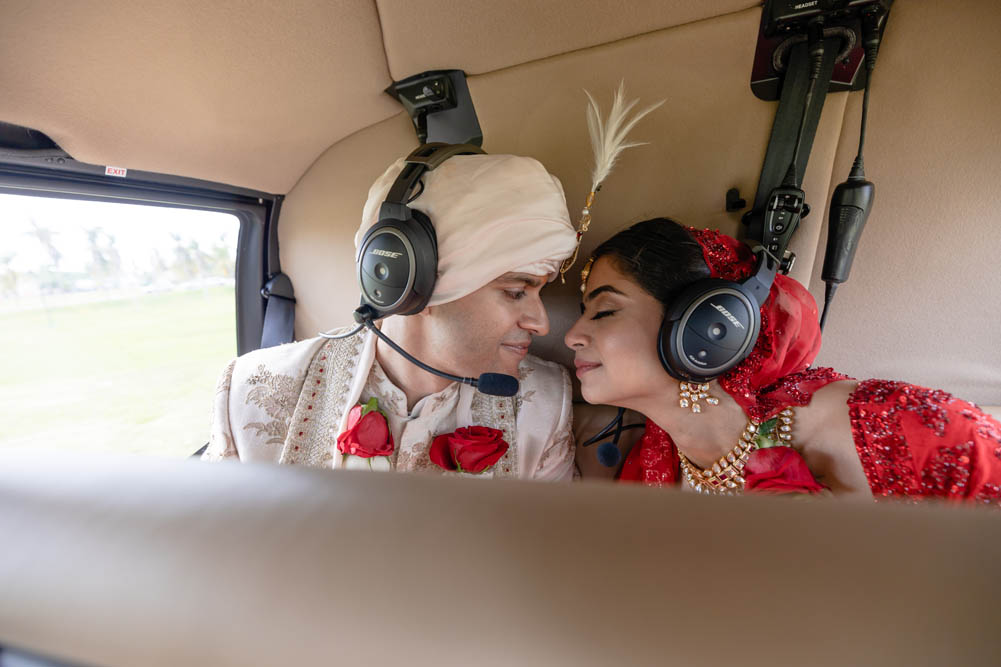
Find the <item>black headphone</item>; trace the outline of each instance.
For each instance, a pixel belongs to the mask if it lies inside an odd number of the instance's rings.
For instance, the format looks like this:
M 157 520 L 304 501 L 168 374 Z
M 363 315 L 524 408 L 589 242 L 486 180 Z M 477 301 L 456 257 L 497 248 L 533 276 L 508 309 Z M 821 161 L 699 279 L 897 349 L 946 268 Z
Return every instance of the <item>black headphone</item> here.
M 700 280 L 690 285 L 672 301 L 661 324 L 658 343 L 658 354 L 664 369 L 674 378 L 685 381 L 707 382 L 722 375 L 745 359 L 752 350 L 760 332 L 761 320 L 760 309 L 768 297 L 770 289 L 781 263 L 761 246 L 753 250 L 760 256 L 756 271 L 751 277 L 740 283 L 714 278 Z
M 432 294 L 437 276 L 438 255 L 436 234 L 431 220 L 423 212 L 409 208 L 408 203 L 422 176 L 454 155 L 484 154 L 483 150 L 477 146 L 469 144 L 428 143 L 420 146 L 406 158 L 404 167 L 394 182 L 380 208 L 378 222 L 367 231 L 360 245 L 356 260 L 356 271 L 361 294 L 361 304 L 374 310 L 377 319 L 391 315 L 412 315 L 424 309 Z

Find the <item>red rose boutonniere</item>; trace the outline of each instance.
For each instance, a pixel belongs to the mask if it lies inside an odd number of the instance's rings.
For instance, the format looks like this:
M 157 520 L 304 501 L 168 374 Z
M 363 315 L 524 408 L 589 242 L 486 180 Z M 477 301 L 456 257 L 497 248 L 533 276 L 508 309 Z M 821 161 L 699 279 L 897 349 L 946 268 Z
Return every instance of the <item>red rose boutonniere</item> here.
M 372 398 L 364 405 L 360 404 L 353 407 L 349 413 L 346 430 L 337 437 L 337 447 L 341 453 L 365 458 L 390 456 L 394 449 L 394 441 L 384 414 L 378 408 L 377 398 Z
M 494 466 L 509 448 L 509 444 L 504 440 L 502 431 L 482 426 L 471 426 L 458 429 L 451 433 L 440 435 L 434 438 L 429 453 L 430 460 L 445 470 L 479 474 Z

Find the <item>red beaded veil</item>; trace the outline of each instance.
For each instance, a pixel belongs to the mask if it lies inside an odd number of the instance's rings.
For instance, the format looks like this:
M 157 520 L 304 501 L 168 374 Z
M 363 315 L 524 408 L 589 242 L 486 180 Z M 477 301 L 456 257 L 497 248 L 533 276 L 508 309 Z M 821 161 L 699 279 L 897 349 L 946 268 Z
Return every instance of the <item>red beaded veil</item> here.
M 786 406 L 807 404 L 813 393 L 822 386 L 845 377 L 826 368 L 804 373 L 820 351 L 821 334 L 816 303 L 812 296 L 799 282 L 781 274 L 776 276 L 768 298 L 761 309 L 762 322 L 758 339 L 750 355 L 734 369 L 719 379 L 720 386 L 740 404 L 749 417 L 761 421 L 770 418 Z M 757 259 L 747 245 L 717 231 L 690 228 L 689 232 L 702 248 L 704 258 L 713 277 L 738 282 L 745 280 L 753 273 Z

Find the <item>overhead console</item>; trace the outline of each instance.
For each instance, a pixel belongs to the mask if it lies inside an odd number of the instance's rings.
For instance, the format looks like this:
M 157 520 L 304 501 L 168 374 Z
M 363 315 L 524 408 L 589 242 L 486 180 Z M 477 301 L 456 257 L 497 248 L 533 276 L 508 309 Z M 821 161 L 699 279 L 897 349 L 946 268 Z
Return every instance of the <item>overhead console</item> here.
M 798 226 L 810 213 L 807 194 L 800 189 L 827 92 L 865 89 L 858 155 L 848 179 L 836 188 L 829 210 L 828 240 L 822 276 L 826 284 L 823 326 L 837 286 L 848 279 L 856 248 L 874 200 L 875 186 L 865 178 L 863 152 L 869 95 L 869 85 L 893 0 L 767 0 L 763 9 L 751 78 L 751 90 L 762 100 L 780 100 L 752 209 L 743 216 L 745 241 L 761 246 L 784 274 L 790 272 L 796 257 L 786 249 Z M 732 192 L 727 195 L 728 204 L 739 200 L 739 193 Z
M 411 117 L 420 143 L 441 143 L 482 145 L 483 137 L 469 91 L 465 73 L 460 70 L 437 70 L 422 73 L 391 84 L 385 92 L 401 103 Z

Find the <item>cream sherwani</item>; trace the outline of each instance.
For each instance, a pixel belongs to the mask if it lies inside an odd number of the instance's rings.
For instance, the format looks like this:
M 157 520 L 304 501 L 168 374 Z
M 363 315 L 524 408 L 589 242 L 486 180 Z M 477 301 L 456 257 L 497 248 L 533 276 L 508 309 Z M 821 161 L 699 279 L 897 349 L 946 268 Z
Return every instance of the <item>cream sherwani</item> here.
M 345 340 L 314 339 L 258 350 L 237 358 L 227 366 L 217 387 L 210 441 L 203 460 L 238 459 L 242 461 L 307 465 L 317 467 L 355 467 L 369 463 L 341 455 L 336 446 L 337 435 L 345 429 L 349 408 L 374 396 L 385 413 L 396 445 L 392 456 L 379 462 L 394 470 L 443 472 L 427 458 L 432 438 L 464 426 L 479 425 L 502 430 L 510 448 L 487 476 L 550 480 L 570 480 L 574 470 L 574 442 L 572 432 L 571 390 L 567 371 L 561 366 L 529 355 L 519 366 L 520 393 L 509 398 L 484 395 L 468 386 L 454 382 L 441 391 L 423 398 L 408 412 L 404 393 L 389 380 L 375 359 L 375 338 L 369 331 Z

